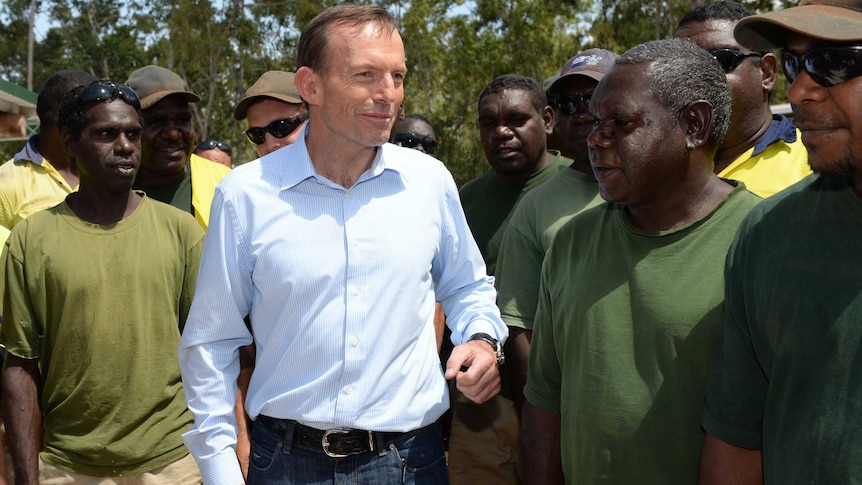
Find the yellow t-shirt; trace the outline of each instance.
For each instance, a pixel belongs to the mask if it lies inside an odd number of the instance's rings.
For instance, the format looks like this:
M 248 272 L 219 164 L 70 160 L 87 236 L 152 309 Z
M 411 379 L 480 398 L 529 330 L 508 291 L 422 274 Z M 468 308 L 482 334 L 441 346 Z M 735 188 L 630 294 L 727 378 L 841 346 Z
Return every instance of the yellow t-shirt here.
M 722 178 L 742 181 L 750 191 L 764 198 L 769 197 L 808 176 L 812 171 L 808 163 L 808 152 L 801 140 L 801 135 L 797 129 L 795 141 L 789 143 L 783 139 L 777 139 L 756 155 L 753 155 L 754 147 L 750 149 L 718 174 Z

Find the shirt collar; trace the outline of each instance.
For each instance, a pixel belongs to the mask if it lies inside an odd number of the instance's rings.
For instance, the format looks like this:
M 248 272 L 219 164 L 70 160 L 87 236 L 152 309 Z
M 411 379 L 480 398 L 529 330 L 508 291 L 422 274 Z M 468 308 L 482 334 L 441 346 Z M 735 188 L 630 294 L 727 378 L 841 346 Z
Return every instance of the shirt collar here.
M 13 159 L 14 163 L 18 163 L 22 161 L 29 161 L 37 165 L 42 165 L 43 160 L 44 158 L 35 146 L 35 142 L 38 135 L 33 135 L 28 140 L 24 147 L 19 152 L 14 155 Z
M 765 133 L 761 137 L 755 145 L 751 157 L 761 154 L 770 145 L 780 140 L 782 140 L 789 144 L 794 143 L 797 139 L 797 133 L 792 121 L 783 115 L 775 114 L 769 127 Z
M 270 154 L 263 156 L 262 160 L 268 157 L 274 157 L 277 164 L 283 168 L 283 174 L 281 186 L 281 190 L 287 190 L 310 178 L 315 178 L 324 183 L 333 183 L 316 172 L 312 163 L 307 149 L 306 140 L 309 124 L 306 125 L 303 132 L 293 144 L 281 148 Z M 358 184 L 376 177 L 388 170 L 394 171 L 407 180 L 403 168 L 404 160 L 393 154 L 394 145 L 385 143 L 377 149 L 375 157 L 369 170 L 362 174 L 356 182 Z

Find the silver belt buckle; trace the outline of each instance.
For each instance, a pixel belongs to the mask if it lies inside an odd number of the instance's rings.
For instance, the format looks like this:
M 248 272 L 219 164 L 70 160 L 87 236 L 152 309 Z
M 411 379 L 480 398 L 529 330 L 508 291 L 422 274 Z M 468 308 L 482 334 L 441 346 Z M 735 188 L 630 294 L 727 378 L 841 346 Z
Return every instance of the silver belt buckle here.
M 321 441 L 321 444 L 324 452 L 328 457 L 339 458 L 350 456 L 351 454 L 341 454 L 332 452 L 328 449 L 330 445 L 329 440 L 329 436 L 335 434 L 347 434 L 351 431 L 338 429 L 334 429 L 325 431 Z M 374 446 L 373 435 L 371 431 L 368 431 L 369 451 L 374 451 Z M 357 454 L 359 453 L 352 453 Z

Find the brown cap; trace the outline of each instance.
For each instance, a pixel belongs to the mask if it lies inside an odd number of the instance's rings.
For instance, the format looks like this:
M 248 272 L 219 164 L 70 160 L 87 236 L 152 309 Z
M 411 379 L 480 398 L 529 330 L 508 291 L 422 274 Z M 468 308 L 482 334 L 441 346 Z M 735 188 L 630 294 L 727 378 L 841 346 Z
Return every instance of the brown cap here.
M 556 82 L 568 76 L 579 75 L 600 81 L 603 77 L 613 66 L 617 57 L 615 53 L 602 49 L 589 49 L 579 53 L 564 64 L 559 75 L 544 81 L 545 92 L 550 90 Z
M 248 107 L 261 98 L 271 98 L 292 104 L 301 104 L 302 101 L 294 83 L 294 73 L 285 71 L 272 70 L 266 72 L 246 91 L 245 95 L 239 102 L 235 108 L 233 115 L 236 120 L 243 120 L 246 116 Z
M 784 47 L 788 33 L 795 32 L 816 39 L 833 42 L 850 42 L 862 40 L 862 0 L 803 0 L 798 6 L 743 18 L 735 27 L 734 35 L 738 43 L 747 48 L 757 50 L 767 50 Z
M 183 79 L 175 73 L 165 68 L 155 65 L 150 65 L 138 69 L 131 73 L 125 84 L 132 88 L 139 97 L 141 104 L 141 109 L 146 109 L 169 95 L 181 94 L 190 102 L 200 102 L 200 97 L 191 91 Z

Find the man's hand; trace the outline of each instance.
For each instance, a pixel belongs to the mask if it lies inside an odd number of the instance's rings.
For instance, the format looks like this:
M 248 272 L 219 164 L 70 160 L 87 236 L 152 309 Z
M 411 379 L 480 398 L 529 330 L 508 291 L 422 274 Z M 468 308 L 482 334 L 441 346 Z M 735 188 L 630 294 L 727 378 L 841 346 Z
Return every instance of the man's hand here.
M 454 348 L 448 361 L 445 376 L 447 380 L 456 379 L 456 386 L 468 399 L 480 404 L 495 396 L 500 390 L 501 381 L 497 364 L 495 351 L 487 342 L 480 340 L 472 340 L 459 345 Z M 462 367 L 469 367 L 463 371 Z

